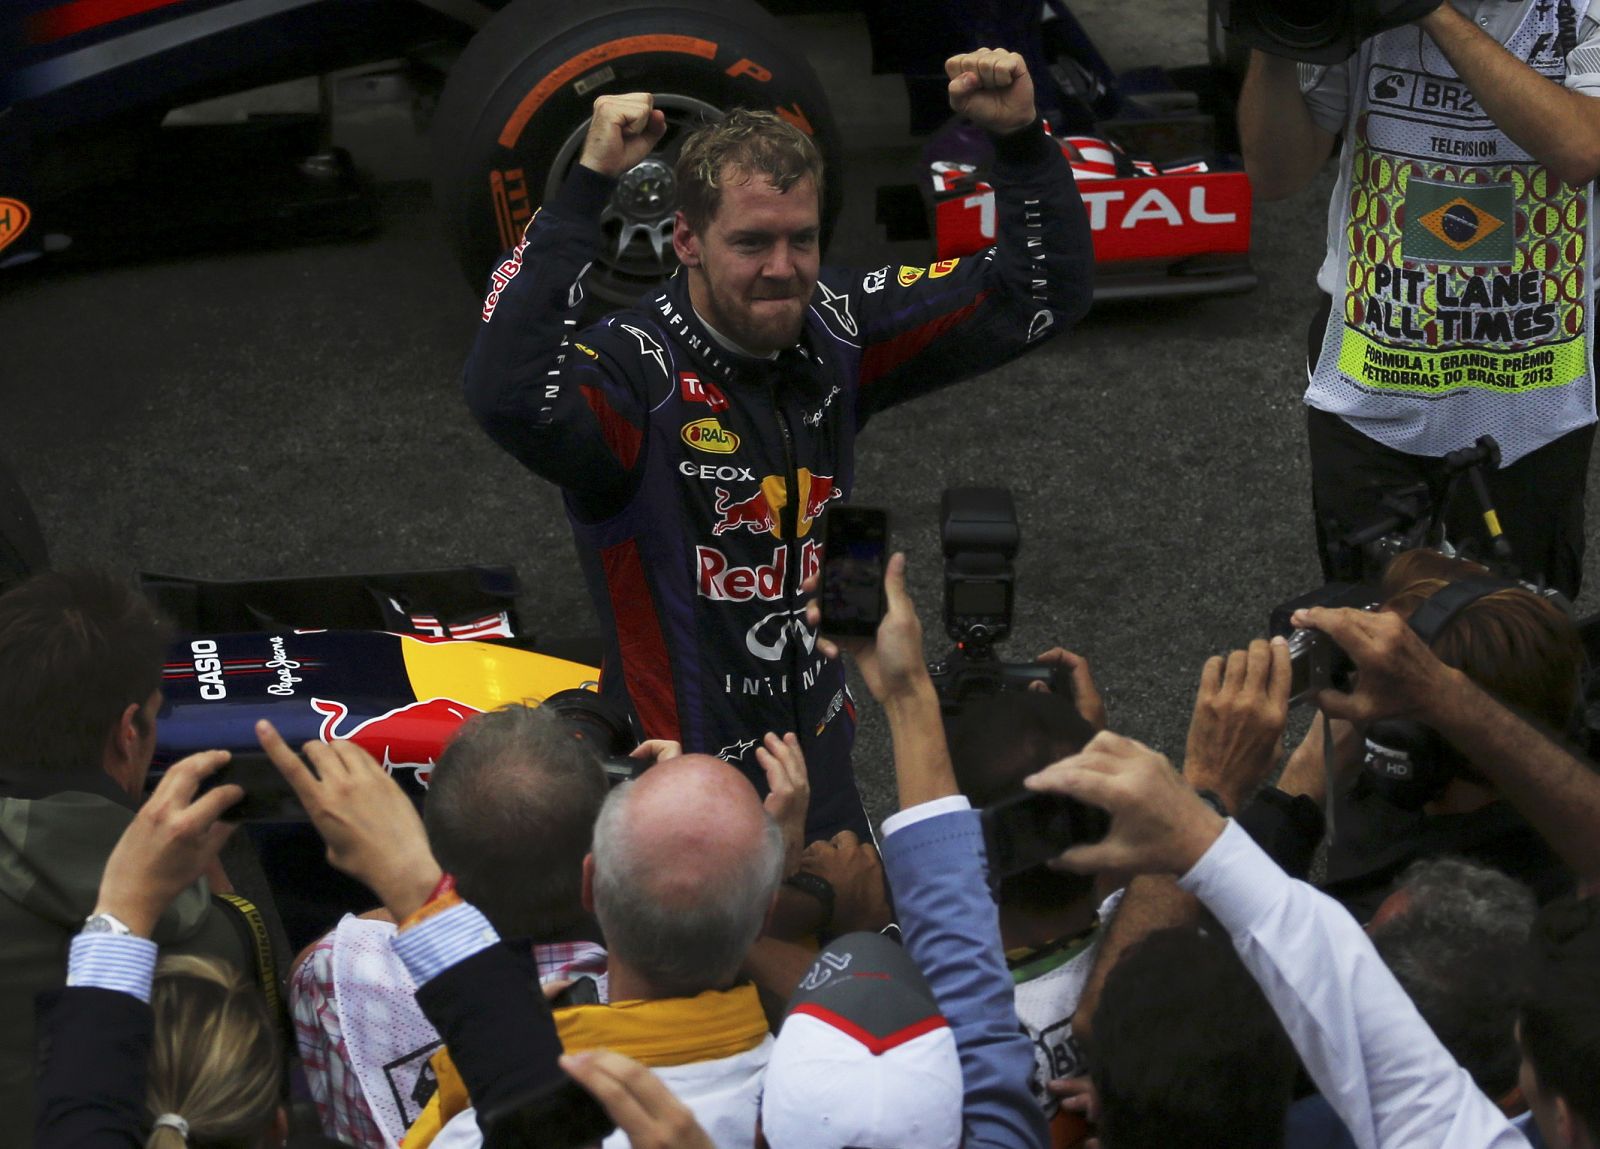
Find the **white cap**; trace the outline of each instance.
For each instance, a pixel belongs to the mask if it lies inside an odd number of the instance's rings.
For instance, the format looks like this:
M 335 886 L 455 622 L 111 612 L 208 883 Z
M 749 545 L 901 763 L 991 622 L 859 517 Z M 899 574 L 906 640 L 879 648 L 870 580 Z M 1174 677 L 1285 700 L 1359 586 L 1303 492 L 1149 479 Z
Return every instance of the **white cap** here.
M 853 934 L 836 940 L 820 954 L 792 1000 L 766 1070 L 762 1106 L 762 1130 L 771 1149 L 959 1149 L 963 1134 L 963 1077 L 954 1037 L 922 975 L 900 947 L 877 934 Z

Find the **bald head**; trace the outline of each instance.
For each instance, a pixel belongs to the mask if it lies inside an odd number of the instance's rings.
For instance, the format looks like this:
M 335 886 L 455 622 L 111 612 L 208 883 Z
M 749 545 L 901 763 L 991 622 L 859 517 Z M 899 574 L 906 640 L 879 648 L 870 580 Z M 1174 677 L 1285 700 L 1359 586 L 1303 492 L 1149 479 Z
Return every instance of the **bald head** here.
M 688 996 L 730 984 L 763 924 L 782 873 L 782 835 L 747 779 L 730 765 L 706 755 L 688 755 L 654 766 L 636 781 L 615 789 L 607 799 L 594 831 L 594 903 L 609 950 L 640 973 L 661 996 Z

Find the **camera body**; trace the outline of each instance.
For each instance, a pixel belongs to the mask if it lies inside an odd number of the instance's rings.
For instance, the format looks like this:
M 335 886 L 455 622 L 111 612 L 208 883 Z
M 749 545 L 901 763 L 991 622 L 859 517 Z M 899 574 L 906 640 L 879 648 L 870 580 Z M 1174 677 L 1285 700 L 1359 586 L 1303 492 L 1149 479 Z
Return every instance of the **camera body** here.
M 1436 9 L 1442 0 L 1217 0 L 1216 9 L 1223 28 L 1239 41 L 1267 53 L 1307 63 L 1328 65 L 1340 63 L 1352 56 L 1364 41 L 1379 33 L 1411 23 Z
M 1056 691 L 1070 689 L 1070 679 L 1048 664 L 1004 662 L 997 657 L 993 647 L 1008 636 L 1012 627 L 1015 587 L 1013 560 L 1020 547 L 1020 531 L 1012 495 L 1007 488 L 949 488 L 941 496 L 940 532 L 944 563 L 944 623 L 955 646 L 943 659 L 929 662 L 929 672 L 945 713 L 955 713 L 967 698 L 1008 690 L 1028 689 L 1033 682 L 1042 682 Z
M 1274 607 L 1269 616 L 1269 636 L 1285 636 L 1289 643 L 1292 671 L 1290 705 L 1308 703 L 1316 692 L 1325 689 L 1350 690 L 1355 667 L 1349 656 L 1327 635 L 1319 631 L 1295 628 L 1290 620 L 1295 611 L 1315 607 L 1372 610 L 1380 604 L 1381 596 L 1377 585 L 1332 582 Z

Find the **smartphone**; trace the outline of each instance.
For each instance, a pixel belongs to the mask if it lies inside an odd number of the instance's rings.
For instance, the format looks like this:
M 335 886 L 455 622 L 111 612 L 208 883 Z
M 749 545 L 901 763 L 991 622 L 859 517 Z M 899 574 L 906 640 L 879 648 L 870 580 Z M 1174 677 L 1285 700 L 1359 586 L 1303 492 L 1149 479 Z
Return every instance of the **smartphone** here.
M 826 514 L 819 598 L 822 634 L 873 637 L 886 610 L 883 582 L 888 553 L 888 516 L 886 510 L 846 505 L 833 507 Z
M 200 783 L 199 794 L 224 784 L 233 783 L 244 787 L 245 797 L 222 813 L 221 820 L 232 822 L 309 822 L 309 817 L 292 788 L 264 752 L 234 752 L 230 760 Z
M 1020 791 L 983 808 L 980 816 L 987 849 L 991 877 L 996 880 L 1034 868 L 1074 846 L 1101 841 L 1109 829 L 1110 817 L 1106 811 L 1066 795 Z

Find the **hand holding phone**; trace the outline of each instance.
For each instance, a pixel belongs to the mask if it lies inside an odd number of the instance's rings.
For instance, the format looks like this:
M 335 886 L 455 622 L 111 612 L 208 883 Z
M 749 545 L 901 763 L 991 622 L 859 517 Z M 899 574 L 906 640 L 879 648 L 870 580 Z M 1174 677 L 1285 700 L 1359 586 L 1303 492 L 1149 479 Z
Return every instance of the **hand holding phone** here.
M 202 793 L 217 786 L 230 783 L 240 785 L 245 791 L 245 797 L 222 813 L 222 820 L 230 822 L 310 822 L 310 817 L 290 784 L 265 753 L 234 751 L 230 760 L 203 781 L 200 788 Z
M 996 880 L 1031 869 L 1056 857 L 1071 847 L 1101 841 L 1109 830 L 1110 816 L 1106 811 L 1066 795 L 1047 792 L 1019 791 L 984 808 L 980 815 L 988 856 L 991 876 Z
M 819 590 L 820 628 L 825 635 L 852 637 L 874 637 L 886 610 L 883 584 L 888 551 L 888 512 L 869 507 L 837 506 L 826 512 L 822 570 Z

